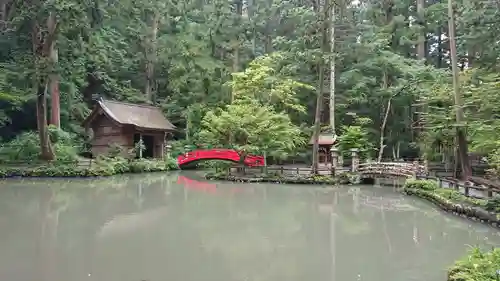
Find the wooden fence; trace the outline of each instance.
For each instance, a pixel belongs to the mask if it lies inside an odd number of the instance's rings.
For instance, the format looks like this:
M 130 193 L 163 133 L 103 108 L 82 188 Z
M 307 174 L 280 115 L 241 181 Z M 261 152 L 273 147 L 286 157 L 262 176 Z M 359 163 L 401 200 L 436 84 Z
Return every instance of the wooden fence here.
M 461 181 L 457 179 L 451 178 L 442 178 L 422 175 L 417 177 L 419 179 L 432 180 L 436 182 L 440 188 L 447 188 L 455 190 L 461 193 L 465 196 L 473 198 L 488 199 L 500 195 L 500 187 L 498 183 L 475 177 L 473 177 L 467 181 Z

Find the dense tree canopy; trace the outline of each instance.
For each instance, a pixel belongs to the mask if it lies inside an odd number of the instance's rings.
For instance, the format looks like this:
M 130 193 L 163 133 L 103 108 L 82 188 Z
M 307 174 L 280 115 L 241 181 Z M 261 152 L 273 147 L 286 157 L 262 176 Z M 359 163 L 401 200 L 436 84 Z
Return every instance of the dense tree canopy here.
M 160 106 L 175 125 L 185 129 L 190 142 L 199 142 L 201 137 L 211 141 L 222 139 L 207 128 L 215 123 L 242 121 L 238 125 L 268 122 L 257 118 L 276 120 L 271 126 L 286 126 L 289 138 L 296 138 L 300 129 L 302 137 L 293 143 L 297 149 L 309 150 L 303 138 L 312 135 L 317 95 L 326 105 L 335 101 L 333 117 L 325 106 L 319 118 L 325 130 L 330 119 L 335 116 L 337 134 L 361 134 L 370 145 L 366 153 L 381 158 L 387 158 L 419 155 L 439 159 L 452 159 L 456 147 L 453 90 L 452 84 L 447 3 L 443 0 L 327 1 L 311 0 L 215 0 L 197 1 L 127 0 L 123 1 L 101 0 L 47 0 L 33 1 L 1 0 L 0 5 L 0 120 L 2 138 L 8 140 L 25 131 L 38 130 L 43 152 L 48 156 L 52 151 L 44 116 L 53 124 L 54 105 L 59 95 L 61 128 L 83 140 L 82 120 L 88 115 L 93 98 L 101 96 L 123 101 L 151 103 Z M 489 155 L 490 161 L 499 161 L 500 144 L 497 140 L 498 74 L 500 10 L 496 1 L 474 0 L 454 0 L 459 68 L 461 72 L 461 89 L 465 103 L 466 127 L 471 151 Z M 271 142 L 258 143 L 259 149 Z M 185 138 L 182 130 L 177 137 Z M 234 101 L 247 98 L 245 103 Z M 352 143 L 344 148 L 359 146 Z M 369 122 L 357 123 L 360 118 Z

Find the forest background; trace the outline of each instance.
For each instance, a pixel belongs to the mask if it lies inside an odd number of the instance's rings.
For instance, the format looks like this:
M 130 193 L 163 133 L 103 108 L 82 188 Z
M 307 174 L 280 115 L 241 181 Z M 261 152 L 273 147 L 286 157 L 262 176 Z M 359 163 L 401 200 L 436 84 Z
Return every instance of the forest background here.
M 499 46 L 500 38 L 500 0 L 458 0 L 453 3 L 457 52 L 456 66 L 460 72 L 459 93 L 463 98 L 463 106 L 456 106 L 453 88 L 448 1 L 440 0 L 233 0 L 29 0 L 0 0 L 0 133 L 3 143 L 0 154 L 10 158 L 42 157 L 48 159 L 65 157 L 69 154 L 81 154 L 87 148 L 88 137 L 81 125 L 97 97 L 137 103 L 150 103 L 161 107 L 169 119 L 180 129 L 175 146 L 181 149 L 185 144 L 200 145 L 237 146 L 246 150 L 270 152 L 272 156 L 311 159 L 309 140 L 315 130 L 337 134 L 341 151 L 346 154 L 349 148 L 360 148 L 364 157 L 400 159 L 420 157 L 435 161 L 452 162 L 457 159 L 458 131 L 464 132 L 469 151 L 486 157 L 495 171 L 500 165 L 499 119 L 500 103 Z M 463 110 L 465 118 L 456 122 L 456 109 Z M 51 133 L 55 131 L 65 142 L 58 145 Z

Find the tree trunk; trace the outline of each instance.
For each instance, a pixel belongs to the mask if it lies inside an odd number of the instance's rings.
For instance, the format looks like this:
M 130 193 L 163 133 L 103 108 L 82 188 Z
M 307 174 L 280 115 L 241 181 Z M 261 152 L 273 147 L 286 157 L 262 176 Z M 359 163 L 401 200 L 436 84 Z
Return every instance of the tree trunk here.
M 425 29 L 424 18 L 425 0 L 417 0 L 417 11 L 419 18 L 419 23 L 422 29 L 418 37 L 417 54 L 417 58 L 420 60 L 425 60 L 426 56 L 426 38 L 425 33 L 426 35 Z
M 438 68 L 442 68 L 443 64 L 443 55 L 442 36 L 443 28 L 440 26 L 439 26 L 436 33 L 439 34 L 437 41 L 437 48 L 436 67 Z
M 60 105 L 59 82 L 59 78 L 56 73 L 52 73 L 49 77 L 50 84 L 51 102 L 51 124 L 60 129 Z M 55 41 L 53 41 L 50 47 L 49 55 L 51 62 L 54 66 L 57 65 L 58 60 L 58 56 L 57 49 L 55 45 Z
M 321 114 L 324 100 L 323 100 L 325 73 L 325 63 L 323 58 L 321 58 L 318 66 L 319 74 L 319 85 L 317 93 L 314 128 L 313 147 L 312 174 L 318 174 L 319 148 L 319 137 L 321 129 Z M 328 10 L 329 0 L 325 0 L 324 6 L 320 8 L 322 8 L 323 15 L 321 17 L 322 23 L 321 49 L 323 54 L 328 51 L 328 16 L 329 12 Z
M 93 95 L 99 92 L 99 89 L 104 83 L 96 73 L 97 73 L 96 67 L 93 65 L 92 61 L 87 61 L 86 68 L 86 84 L 81 90 L 84 101 L 88 107 L 93 107 Z M 100 11 L 101 11 L 98 0 L 93 1 L 94 6 L 91 10 L 91 14 L 90 29 L 88 29 L 88 33 L 84 33 L 83 37 L 86 44 L 90 46 L 93 43 L 92 40 L 93 39 L 92 34 L 95 31 L 100 29 L 102 25 L 102 19 Z
M 252 53 L 251 58 L 254 59 L 256 58 L 257 38 L 258 34 L 257 31 L 257 27 L 256 18 L 254 18 L 255 10 L 255 1 L 253 0 L 248 0 L 247 3 L 247 15 L 251 23 L 252 34 L 251 45 Z
M 54 160 L 55 158 L 51 145 L 48 132 L 47 121 L 47 103 L 46 96 L 47 84 L 40 83 L 37 87 L 36 100 L 36 105 L 37 127 L 40 141 L 41 153 L 41 159 L 46 160 Z
M 232 72 L 235 73 L 239 71 L 240 59 L 240 38 L 238 33 L 237 33 L 232 43 L 233 47 L 233 59 Z M 235 0 L 236 25 L 239 26 L 241 20 L 243 8 L 243 0 Z M 230 103 L 232 103 L 234 99 L 234 95 L 233 91 L 231 91 L 230 96 Z
M 272 12 L 274 0 L 267 0 L 266 5 L 267 5 L 269 18 L 266 20 L 265 29 L 265 44 L 264 46 L 265 50 L 264 50 L 266 54 L 272 53 L 273 51 L 273 42 L 272 31 L 274 26 L 275 18 L 278 16 L 276 12 Z
M 465 119 L 463 109 L 463 102 L 460 90 L 459 77 L 455 36 L 455 30 L 454 13 L 453 0 L 448 0 L 449 26 L 449 32 L 450 52 L 453 76 L 453 85 L 455 106 L 456 120 L 457 125 L 456 130 L 460 161 L 462 168 L 462 175 L 463 179 L 468 179 L 472 174 L 470 163 L 468 157 L 468 148 Z
M 468 51 L 467 66 L 468 68 L 472 68 L 475 60 L 476 54 L 476 47 L 474 45 L 470 45 L 472 46 L 469 46 Z
M 329 109 L 330 125 L 334 139 L 336 134 L 335 119 L 335 69 L 336 71 L 335 64 L 335 22 L 336 18 L 335 9 L 335 4 L 331 4 L 331 13 L 330 18 L 331 16 L 330 39 L 330 49 L 331 53 L 330 68 L 330 94 Z
M 47 121 L 47 98 L 46 94 L 48 85 L 47 79 L 49 74 L 45 73 L 46 69 L 39 69 L 39 65 L 45 60 L 49 60 L 52 64 L 48 71 L 53 72 L 54 68 L 54 61 L 50 61 L 50 52 L 56 38 L 57 21 L 54 13 L 50 13 L 47 19 L 47 33 L 44 34 L 37 21 L 34 21 L 32 28 L 32 36 L 33 54 L 35 58 L 37 73 L 35 77 L 34 85 L 36 90 L 36 107 L 37 127 L 39 135 L 41 151 L 41 158 L 45 160 L 52 160 L 56 158 L 52 149 L 48 132 Z
M 155 10 L 152 20 L 151 32 L 149 40 L 146 45 L 146 73 L 145 94 L 148 101 L 154 101 L 153 91 L 155 87 L 154 74 L 154 66 L 156 62 L 157 56 L 157 44 L 156 42 L 157 38 L 158 28 L 160 17 L 158 10 Z
M 391 96 L 387 102 L 385 113 L 382 122 L 380 129 L 379 153 L 378 155 L 377 162 L 381 162 L 382 160 L 384 150 L 386 146 L 384 141 L 385 135 L 385 129 L 387 124 L 388 118 L 391 108 L 393 96 Z M 388 86 L 387 75 L 388 74 L 384 73 L 384 77 L 383 86 L 386 90 Z
M 425 0 L 417 0 L 417 11 L 419 20 L 419 24 L 422 30 L 420 32 L 418 37 L 417 52 L 417 59 L 426 62 L 426 36 L 424 16 Z M 425 122 L 424 122 L 427 110 L 426 100 L 423 98 L 418 98 L 420 105 L 418 108 L 419 112 L 418 114 L 417 112 L 418 128 L 415 132 L 419 135 L 422 135 L 424 131 L 425 126 Z

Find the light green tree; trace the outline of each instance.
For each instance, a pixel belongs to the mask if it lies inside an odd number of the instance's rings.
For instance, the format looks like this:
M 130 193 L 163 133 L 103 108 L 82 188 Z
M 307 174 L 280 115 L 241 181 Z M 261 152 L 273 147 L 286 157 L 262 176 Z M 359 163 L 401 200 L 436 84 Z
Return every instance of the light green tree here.
M 210 111 L 205 115 L 201 123 L 201 130 L 197 137 L 208 145 L 228 147 L 239 151 L 242 161 L 248 153 L 261 153 L 272 156 L 279 157 L 286 157 L 286 155 L 304 144 L 304 139 L 299 128 L 291 123 L 290 119 L 285 113 L 277 113 L 269 106 L 263 105 L 253 100 L 236 101 L 236 102 L 223 108 Z

